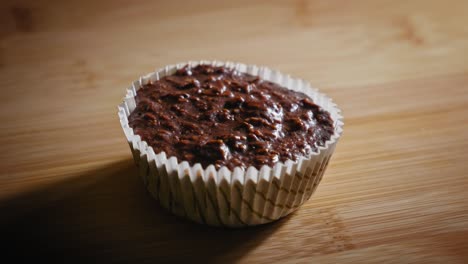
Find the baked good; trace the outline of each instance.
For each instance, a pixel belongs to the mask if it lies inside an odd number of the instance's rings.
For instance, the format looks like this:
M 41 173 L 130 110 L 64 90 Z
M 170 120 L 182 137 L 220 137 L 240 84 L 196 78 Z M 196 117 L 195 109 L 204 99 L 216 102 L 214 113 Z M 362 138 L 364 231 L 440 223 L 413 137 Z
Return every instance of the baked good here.
M 211 62 L 192 62 L 168 67 L 142 78 L 129 89 L 125 101 L 118 107 L 121 123 L 142 177 L 149 191 L 165 207 L 176 214 L 202 223 L 233 227 L 255 225 L 273 221 L 292 212 L 308 199 L 318 185 L 341 133 L 343 125 L 339 111 L 329 98 L 310 88 L 308 83 L 265 68 L 240 64 Z

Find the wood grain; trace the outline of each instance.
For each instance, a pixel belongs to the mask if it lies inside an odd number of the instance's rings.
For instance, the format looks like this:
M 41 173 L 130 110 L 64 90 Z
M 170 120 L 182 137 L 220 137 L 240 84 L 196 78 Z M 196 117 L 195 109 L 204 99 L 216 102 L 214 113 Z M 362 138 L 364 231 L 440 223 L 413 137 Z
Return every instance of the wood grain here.
M 0 118 L 0 235 L 7 246 L 1 249 L 17 258 L 32 257 L 63 262 L 162 262 L 196 260 L 211 262 L 269 263 L 273 262 L 312 263 L 464 263 L 468 262 L 468 165 L 467 161 L 468 145 L 468 30 L 468 1 L 369 1 L 173 1 L 3 1 L 0 5 L 0 77 L 1 91 Z M 131 160 L 130 152 L 118 123 L 116 108 L 127 86 L 140 75 L 167 64 L 196 59 L 231 60 L 268 66 L 311 81 L 335 100 L 344 111 L 345 131 L 318 191 L 299 211 L 277 223 L 244 230 L 223 230 L 196 225 L 174 217 L 158 207 L 144 191 Z

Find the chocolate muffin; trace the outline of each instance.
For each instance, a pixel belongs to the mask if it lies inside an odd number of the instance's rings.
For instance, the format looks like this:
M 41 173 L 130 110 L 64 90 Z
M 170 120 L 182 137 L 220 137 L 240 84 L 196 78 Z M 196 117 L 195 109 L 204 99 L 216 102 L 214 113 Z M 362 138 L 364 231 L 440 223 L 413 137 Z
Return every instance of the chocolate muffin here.
M 310 87 L 308 83 L 265 68 L 240 64 L 211 62 L 192 62 L 168 67 L 139 79 L 128 92 L 125 100 L 119 107 L 119 117 L 141 175 L 148 190 L 163 206 L 177 215 L 202 223 L 219 226 L 238 227 L 262 224 L 276 220 L 295 210 L 312 195 L 321 179 L 342 131 L 342 118 L 339 110 L 331 100 Z

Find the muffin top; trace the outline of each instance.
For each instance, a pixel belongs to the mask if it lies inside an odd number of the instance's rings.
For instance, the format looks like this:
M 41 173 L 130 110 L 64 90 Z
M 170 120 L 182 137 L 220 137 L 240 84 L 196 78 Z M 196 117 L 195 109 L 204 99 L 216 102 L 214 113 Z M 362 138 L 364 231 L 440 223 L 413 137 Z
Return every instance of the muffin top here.
M 313 102 L 311 98 L 302 93 L 290 90 L 272 82 L 227 68 L 208 65 L 200 65 L 193 67 L 187 65 L 173 74 L 146 85 L 137 91 L 136 107 L 129 117 L 129 124 L 137 134 L 153 148 L 156 153 L 165 152 L 168 157 L 175 156 L 179 161 L 187 161 L 191 165 L 199 163 L 205 168 L 213 163 L 217 169 L 224 166 L 232 170 L 236 166 L 245 167 L 253 166 L 259 169 L 264 165 L 273 166 L 277 161 L 295 160 L 316 151 L 318 146 L 323 146 L 334 133 L 333 121 L 329 113 Z

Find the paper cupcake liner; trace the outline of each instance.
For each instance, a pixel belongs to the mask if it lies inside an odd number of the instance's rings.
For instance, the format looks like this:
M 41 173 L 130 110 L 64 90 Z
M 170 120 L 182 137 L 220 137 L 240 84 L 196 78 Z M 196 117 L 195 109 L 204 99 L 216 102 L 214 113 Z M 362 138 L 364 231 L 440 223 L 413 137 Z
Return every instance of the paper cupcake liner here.
M 200 61 L 171 65 L 142 77 L 129 88 L 123 102 L 118 107 L 120 122 L 131 149 L 136 164 L 139 168 L 141 177 L 146 187 L 153 197 L 159 201 L 161 205 L 173 213 L 200 223 L 218 226 L 235 227 L 251 226 L 267 223 L 288 215 L 309 199 L 316 189 L 322 178 L 342 131 L 343 122 L 340 111 L 331 99 L 312 88 L 309 83 L 300 79 L 296 79 L 265 67 L 229 62 Z M 231 171 L 226 166 L 216 170 L 213 164 L 204 169 L 199 163 L 192 166 L 186 161 L 178 161 L 176 157 L 167 157 L 165 152 L 157 153 L 129 127 L 128 117 L 136 106 L 135 98 L 137 90 L 144 85 L 157 80 L 167 75 L 170 75 L 187 64 L 194 66 L 201 64 L 208 64 L 230 68 L 253 75 L 257 75 L 263 79 L 277 83 L 290 89 L 305 93 L 312 98 L 314 102 L 329 112 L 334 121 L 335 133 L 326 143 L 324 147 L 318 147 L 318 151 L 295 161 L 278 162 L 272 168 L 265 165 L 259 170 L 254 167 L 245 168 L 237 167 Z

